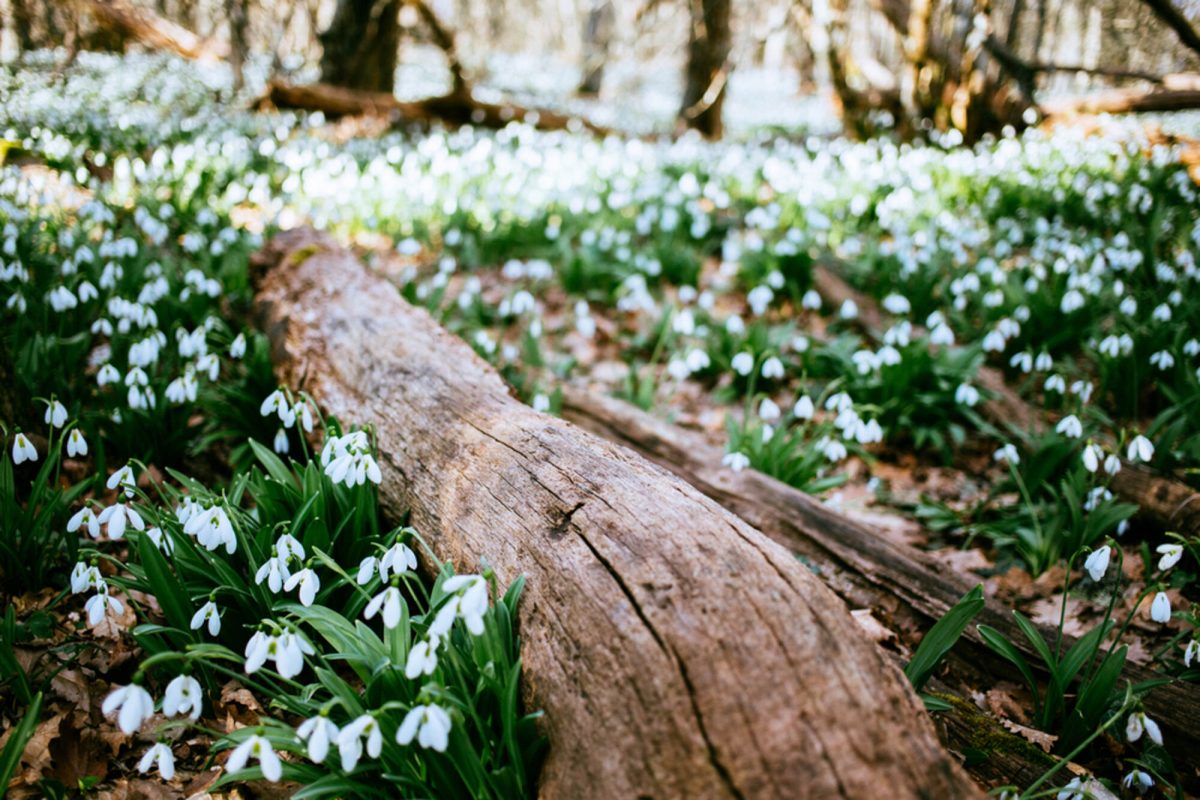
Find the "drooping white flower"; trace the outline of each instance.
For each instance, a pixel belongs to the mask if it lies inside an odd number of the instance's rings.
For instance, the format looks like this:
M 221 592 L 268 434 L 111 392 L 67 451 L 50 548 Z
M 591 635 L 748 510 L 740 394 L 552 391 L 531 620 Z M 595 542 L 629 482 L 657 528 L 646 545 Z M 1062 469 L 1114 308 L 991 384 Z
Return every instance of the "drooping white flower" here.
M 289 449 L 289 440 L 286 430 L 282 427 L 278 428 L 273 441 L 273 450 L 278 454 L 287 454 Z
M 174 548 L 174 544 L 170 537 L 165 534 L 161 528 L 155 526 L 146 529 L 145 534 L 155 546 L 159 550 L 168 556 L 172 555 Z
M 1134 769 L 1123 778 L 1122 785 L 1128 789 L 1134 789 L 1139 794 L 1143 794 L 1155 785 L 1152 777 L 1147 773 L 1138 769 Z
M 423 640 L 415 644 L 409 652 L 405 668 L 405 676 L 410 679 L 415 679 L 421 675 L 430 675 L 436 668 L 438 662 L 437 649 L 441 638 L 432 635 L 428 640 Z
M 257 571 L 255 577 L 255 585 L 261 585 L 265 581 L 271 592 L 278 594 L 283 590 L 286 581 L 290 580 L 291 576 L 286 559 L 276 556 L 264 562 Z
M 227 773 L 234 773 L 243 769 L 251 757 L 258 761 L 264 778 L 271 782 L 278 782 L 282 775 L 282 765 L 278 756 L 274 751 L 266 738 L 258 734 L 253 734 L 233 750 L 225 766 Z
M 184 532 L 195 537 L 202 546 L 211 551 L 223 545 L 229 554 L 235 552 L 237 546 L 236 535 L 228 516 L 221 506 L 215 505 L 189 516 L 184 525 Z
M 1089 800 L 1089 796 L 1084 789 L 1085 782 L 1081 777 L 1076 777 L 1071 779 L 1055 796 L 1056 800 Z
M 1157 723 L 1142 712 L 1131 713 L 1127 721 L 1126 736 L 1129 743 L 1139 740 L 1144 732 L 1152 742 L 1161 746 L 1163 742 L 1161 731 Z
M 220 612 L 214 601 L 209 600 L 197 610 L 191 619 L 190 624 L 190 629 L 195 630 L 199 630 L 202 626 L 206 626 L 210 635 L 215 637 L 219 634 L 221 626 Z
M 239 333 L 232 342 L 229 349 L 229 356 L 234 359 L 240 359 L 245 355 L 247 343 L 244 333 Z
M 1184 666 L 1190 668 L 1193 661 L 1200 657 L 1200 640 L 1192 639 L 1186 647 L 1184 655 Z
M 417 705 L 408 712 L 397 731 L 396 740 L 399 745 L 408 745 L 416 738 L 421 747 L 443 753 L 448 745 L 448 739 L 451 728 L 451 720 L 449 714 L 437 705 Z
M 265 665 L 268 659 L 276 654 L 278 647 L 277 637 L 268 634 L 264 631 L 258 629 L 247 642 L 244 652 L 245 657 L 244 670 L 247 674 L 252 674 Z
M 1082 460 L 1085 468 L 1089 472 L 1094 473 L 1099 469 L 1101 460 L 1104 454 L 1100 446 L 1094 443 L 1088 443 L 1084 448 L 1082 452 Z
M 47 400 L 47 407 L 44 416 L 44 422 L 51 425 L 55 428 L 61 428 L 66 424 L 68 417 L 68 412 L 64 405 L 56 399 Z
M 406 545 L 402 542 L 395 542 L 379 559 L 380 580 L 385 581 L 391 576 L 398 576 L 417 569 L 417 559 L 415 553 Z
M 1011 443 L 1006 443 L 994 452 L 993 457 L 996 462 L 1006 462 L 1015 465 L 1020 464 L 1020 457 L 1017 448 Z
M 748 376 L 754 367 L 754 356 L 749 352 L 742 351 L 736 354 L 731 361 L 731 366 L 734 371 L 742 376 Z
M 1093 581 L 1099 582 L 1104 576 L 1107 571 L 1111 554 L 1111 547 L 1106 545 L 1090 553 L 1085 562 L 1084 567 Z
M 111 474 L 106 482 L 107 489 L 116 490 L 120 487 L 125 493 L 126 497 L 133 497 L 136 486 L 136 482 L 133 470 L 130 464 L 126 464 Z
M 1152 602 L 1150 615 L 1152 620 L 1159 623 L 1164 624 L 1169 622 L 1171 618 L 1171 605 L 1170 600 L 1167 594 L 1161 591 L 1156 593 Z
M 299 599 L 302 605 L 307 607 L 312 605 L 320 588 L 320 580 L 318 574 L 310 568 L 307 567 L 291 575 L 287 580 L 284 586 L 285 591 L 290 591 L 299 585 Z
M 139 513 L 131 506 L 123 502 L 119 502 L 106 508 L 98 515 L 98 522 L 107 525 L 107 536 L 114 541 L 122 539 L 127 526 L 131 526 L 135 529 L 140 531 L 145 529 L 145 524 Z
M 83 527 L 92 538 L 99 538 L 101 532 L 100 527 L 100 521 L 98 516 L 90 506 L 85 505 L 68 520 L 67 529 L 68 533 L 74 533 Z
M 304 668 L 304 655 L 311 655 L 315 652 L 311 644 L 299 634 L 292 630 L 286 630 L 277 637 L 275 653 L 276 670 L 281 677 L 288 679 L 292 678 L 299 674 Z
M 97 566 L 88 564 L 84 562 L 77 562 L 72 570 L 70 578 L 70 586 L 73 594 L 79 594 L 99 587 L 103 582 L 102 576 Z
M 463 619 L 469 631 L 474 635 L 481 635 L 484 630 L 483 618 L 488 608 L 487 582 L 481 575 L 458 575 L 448 578 L 441 586 L 446 593 L 457 593 L 460 600 L 456 610 L 457 615 Z
M 150 694 L 140 685 L 133 684 L 116 688 L 107 696 L 102 705 L 102 713 L 107 716 L 117 712 L 117 723 L 120 730 L 127 735 L 131 735 L 139 729 L 145 720 L 149 719 L 154 713 L 154 701 Z
M 297 737 L 306 743 L 308 756 L 311 761 L 318 764 L 323 763 L 328 753 L 330 744 L 336 741 L 340 731 L 336 724 L 331 721 L 327 716 L 318 715 L 305 720 L 297 729 Z
M 766 421 L 773 421 L 779 419 L 781 415 L 781 410 L 777 404 L 769 398 L 763 398 L 759 405 L 758 412 L 759 417 Z
M 86 456 L 88 453 L 88 444 L 84 436 L 78 428 L 72 428 L 68 435 L 67 450 L 68 456 L 73 457 Z
M 739 472 L 746 468 L 750 465 L 750 458 L 741 452 L 728 452 L 722 458 L 722 465 L 728 467 L 735 472 Z
M 1055 427 L 1055 431 L 1069 438 L 1079 438 L 1082 434 L 1082 424 L 1076 415 L 1070 414 L 1060 420 Z
M 956 403 L 970 407 L 974 407 L 979 402 L 980 394 L 978 390 L 969 384 L 963 383 L 956 388 L 955 397 Z
M 1151 461 L 1155 452 L 1154 447 L 1150 440 L 1143 435 L 1139 434 L 1132 439 L 1128 444 L 1126 454 L 1127 460 L 1134 462 L 1142 461 L 1147 463 Z
M 85 602 L 85 612 L 90 626 L 94 627 L 99 624 L 110 610 L 117 615 L 123 614 L 124 606 L 120 600 L 108 594 L 107 584 L 102 581 L 96 586 L 97 593 Z
M 784 377 L 784 366 L 779 358 L 772 356 L 765 361 L 762 366 L 761 371 L 762 376 L 767 379 L 776 379 Z
M 143 755 L 138 764 L 138 771 L 142 774 L 147 773 L 156 766 L 162 779 L 168 781 L 173 780 L 175 773 L 175 764 L 173 752 L 168 745 L 163 742 L 157 742 Z
M 28 438 L 21 431 L 15 434 L 12 452 L 12 457 L 14 465 L 19 465 L 27 461 L 33 462 L 38 460 L 38 454 L 36 449 Z
M 174 716 L 178 714 L 188 714 L 193 721 L 199 720 L 202 708 L 203 691 L 199 682 L 189 675 L 179 675 L 170 682 L 166 688 L 163 701 L 163 713 L 168 716 Z
M 1158 563 L 1158 569 L 1164 571 L 1170 569 L 1178 563 L 1182 557 L 1184 550 L 1182 544 L 1171 543 L 1161 545 L 1156 548 L 1156 552 L 1160 553 L 1161 557 Z
M 394 586 L 388 586 L 369 601 L 364 611 L 364 619 L 371 619 L 382 610 L 382 617 L 385 628 L 394 629 L 400 622 L 403 606 L 403 600 L 399 589 Z
M 377 720 L 368 713 L 360 716 L 342 728 L 337 737 L 337 742 L 343 771 L 349 772 L 354 770 L 363 754 L 365 741 L 365 752 L 372 758 L 378 758 L 382 750 L 382 732 Z

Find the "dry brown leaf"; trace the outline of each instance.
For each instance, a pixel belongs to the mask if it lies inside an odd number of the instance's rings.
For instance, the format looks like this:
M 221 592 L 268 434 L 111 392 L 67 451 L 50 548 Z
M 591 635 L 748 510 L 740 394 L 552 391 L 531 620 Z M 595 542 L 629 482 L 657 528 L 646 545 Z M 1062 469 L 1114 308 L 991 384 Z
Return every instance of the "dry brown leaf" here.
M 25 785 L 34 785 L 41 779 L 50 765 L 51 759 L 51 745 L 58 736 L 65 714 L 57 714 L 40 723 L 27 743 L 20 760 L 25 765 L 21 782 Z
M 851 615 L 872 642 L 879 643 L 891 642 L 897 639 L 896 633 L 886 627 L 874 617 L 870 609 L 852 609 Z
M 1051 751 L 1058 738 L 1058 736 L 1019 724 L 1007 719 L 1001 719 L 1000 721 L 1004 728 L 1039 747 L 1047 753 Z
M 105 743 L 90 726 L 82 730 L 74 724 L 72 718 L 66 718 L 61 725 L 58 736 L 51 742 L 49 750 L 52 761 L 47 773 L 67 786 L 78 786 L 82 779 L 93 776 L 102 780 L 107 776 L 110 760 Z

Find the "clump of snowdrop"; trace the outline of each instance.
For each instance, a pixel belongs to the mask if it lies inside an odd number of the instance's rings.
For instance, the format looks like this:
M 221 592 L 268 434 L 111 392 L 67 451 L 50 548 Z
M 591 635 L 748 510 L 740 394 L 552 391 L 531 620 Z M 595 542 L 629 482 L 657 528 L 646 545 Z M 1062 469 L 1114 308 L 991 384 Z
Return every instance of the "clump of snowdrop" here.
M 325 473 L 335 483 L 343 483 L 350 488 L 363 484 L 368 480 L 376 484 L 382 483 L 381 471 L 371 452 L 370 442 L 365 431 L 357 430 L 341 436 L 330 436 L 323 447 L 320 458 Z

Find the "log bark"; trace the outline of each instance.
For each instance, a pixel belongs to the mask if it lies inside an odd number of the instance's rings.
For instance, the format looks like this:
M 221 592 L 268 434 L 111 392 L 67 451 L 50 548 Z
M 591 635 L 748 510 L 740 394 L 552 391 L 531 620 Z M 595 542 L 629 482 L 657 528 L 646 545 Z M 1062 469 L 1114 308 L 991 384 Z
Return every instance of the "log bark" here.
M 101 27 L 112 30 L 125 38 L 135 40 L 155 48 L 167 50 L 188 59 L 207 61 L 221 60 L 229 55 L 228 46 L 223 42 L 205 39 L 143 7 L 133 5 L 123 0 L 76 0 L 93 16 Z
M 258 106 L 320 111 L 330 116 L 350 116 L 371 115 L 388 117 L 396 124 L 428 123 L 436 120 L 455 126 L 470 125 L 499 129 L 514 121 L 527 123 L 543 130 L 586 130 L 598 135 L 607 135 L 609 130 L 583 119 L 540 109 L 532 109 L 517 105 L 484 103 L 459 93 L 415 101 L 401 101 L 391 93 L 356 90 L 322 83 L 297 85 L 273 79 Z
M 1145 113 L 1191 110 L 1200 108 L 1200 88 L 1152 88 L 1148 89 L 1121 89 L 1081 97 L 1049 102 L 1042 105 L 1040 109 L 1047 118 L 1079 115 Z
M 563 389 L 563 417 L 597 434 L 628 447 L 675 474 L 798 556 L 852 608 L 870 608 L 891 628 L 927 630 L 978 581 L 959 574 L 931 554 L 890 541 L 796 489 L 750 468 L 736 473 L 721 465 L 722 451 L 706 442 L 703 435 L 663 422 L 625 402 L 566 385 Z M 1042 663 L 1006 608 L 990 599 L 951 654 L 954 690 L 963 693 L 999 679 L 1013 680 L 1012 667 L 985 647 L 975 625 L 983 623 L 999 630 L 1035 665 Z M 1145 699 L 1146 712 L 1163 724 L 1167 746 L 1191 786 L 1200 757 L 1200 691 L 1192 684 L 1172 683 L 1158 688 Z M 1013 780 L 1028 771 L 1007 753 L 999 753 L 1000 762 L 978 776 L 984 780 L 1019 769 Z M 960 743 L 964 736 L 978 734 L 978 726 L 959 719 L 947 732 L 949 743 Z M 1131 664 L 1123 676 L 1136 683 L 1157 677 L 1151 670 Z M 1048 641 L 1054 641 L 1054 631 L 1042 630 Z M 1066 637 L 1066 648 L 1074 641 Z
M 339 0 L 329 27 L 318 36 L 322 46 L 321 69 L 321 80 L 325 83 L 346 88 L 390 94 L 393 90 L 399 54 L 400 33 L 399 14 L 401 0 Z
M 1142 512 L 1165 530 L 1191 535 L 1200 534 L 1200 494 L 1185 483 L 1123 459 L 1121 470 L 1110 479 L 1109 488 L 1124 499 L 1139 505 Z M 1012 427 L 1026 431 L 1039 432 L 1048 425 L 1041 411 L 1026 401 L 1007 382 L 1002 371 L 984 364 L 977 373 L 976 382 L 990 396 L 979 405 L 983 416 L 1002 431 Z M 858 309 L 856 323 L 867 333 L 878 340 L 889 324 L 883 311 L 873 298 L 853 288 L 828 265 L 816 264 L 812 272 L 813 286 L 829 305 L 839 307 L 846 301 L 852 301 Z
M 484 558 L 503 582 L 526 574 L 528 591 L 519 611 L 527 704 L 546 710 L 545 729 L 552 747 L 539 784 L 542 797 L 877 797 L 882 786 L 894 797 L 975 797 L 979 792 L 938 743 L 928 719 L 900 673 L 860 636 L 841 602 L 788 553 L 684 483 L 632 453 L 515 401 L 493 368 L 327 238 L 302 231 L 277 236 L 264 253 L 257 309 L 273 344 L 280 380 L 310 392 L 325 410 L 351 423 L 374 425 L 384 477 L 379 496 L 386 515 L 406 514 L 437 551 L 461 568 L 474 569 Z

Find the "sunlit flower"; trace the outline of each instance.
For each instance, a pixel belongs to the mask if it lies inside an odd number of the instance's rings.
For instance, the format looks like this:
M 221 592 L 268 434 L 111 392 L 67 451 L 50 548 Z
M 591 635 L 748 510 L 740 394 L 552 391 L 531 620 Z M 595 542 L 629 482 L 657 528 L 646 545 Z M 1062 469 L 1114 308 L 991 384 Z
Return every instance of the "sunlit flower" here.
M 124 613 L 124 605 L 116 598 L 108 594 L 107 584 L 101 581 L 96 587 L 97 593 L 87 600 L 85 604 L 85 611 L 88 620 L 88 624 L 92 627 L 98 626 L 110 610 L 117 615 Z
M 382 617 L 385 628 L 393 629 L 399 625 L 403 609 L 403 600 L 398 588 L 394 586 L 388 586 L 371 599 L 364 610 L 364 618 L 371 619 L 382 610 Z
M 440 641 L 439 637 L 432 636 L 427 640 L 423 640 L 416 643 L 409 652 L 405 668 L 405 676 L 410 679 L 415 679 L 422 675 L 431 675 L 436 668 L 438 662 L 437 649 Z
M 219 634 L 221 627 L 221 623 L 220 612 L 214 601 L 209 600 L 197 610 L 191 619 L 189 628 L 193 630 L 199 630 L 202 626 L 206 626 L 210 635 L 215 637 Z
M 85 505 L 74 514 L 68 521 L 66 529 L 70 533 L 74 533 L 83 527 L 92 538 L 99 538 L 101 533 L 100 526 L 101 524 L 98 516 L 90 506 Z
M 199 720 L 202 708 L 203 691 L 199 682 L 194 678 L 188 675 L 179 675 L 170 682 L 165 690 L 162 709 L 164 714 L 168 716 L 174 716 L 178 714 L 188 714 L 193 721 Z
M 360 716 L 342 728 L 337 737 L 337 743 L 343 771 L 350 772 L 356 767 L 364 752 L 364 739 L 366 754 L 372 758 L 378 758 L 382 750 L 382 733 L 377 720 L 368 713 Z
M 107 536 L 114 541 L 122 539 L 127 526 L 131 526 L 135 529 L 140 531 L 145 529 L 145 524 L 139 513 L 131 506 L 123 502 L 119 502 L 107 507 L 98 515 L 98 523 L 107 525 Z
M 35 448 L 29 439 L 20 431 L 15 434 L 12 452 L 12 457 L 14 465 L 19 465 L 28 460 L 32 462 L 38 460 L 38 454 Z
M 284 586 L 284 591 L 290 591 L 299 586 L 299 592 L 298 597 L 302 605 L 307 607 L 312 605 L 320 588 L 320 579 L 315 571 L 307 567 L 291 575 L 287 580 Z
M 1139 434 L 1132 439 L 1127 446 L 1126 459 L 1132 462 L 1150 462 L 1154 454 L 1154 447 L 1150 440 L 1144 436 Z
M 1168 595 L 1162 591 L 1156 593 L 1152 602 L 1150 614 L 1152 620 L 1156 622 L 1164 624 L 1169 622 L 1171 618 L 1171 604 Z
M 107 716 L 117 712 L 117 723 L 120 730 L 127 735 L 132 735 L 140 728 L 142 724 L 154 714 L 154 700 L 146 690 L 136 683 L 126 686 L 116 688 L 107 696 L 102 705 L 102 713 Z
M 1112 550 L 1110 546 L 1106 545 L 1090 553 L 1085 562 L 1084 567 L 1093 581 L 1099 582 L 1104 576 L 1107 571 Z
M 308 758 L 315 763 L 323 763 L 329 751 L 330 744 L 336 741 L 341 730 L 325 715 L 320 714 L 303 721 L 296 730 L 298 738 L 306 743 Z

